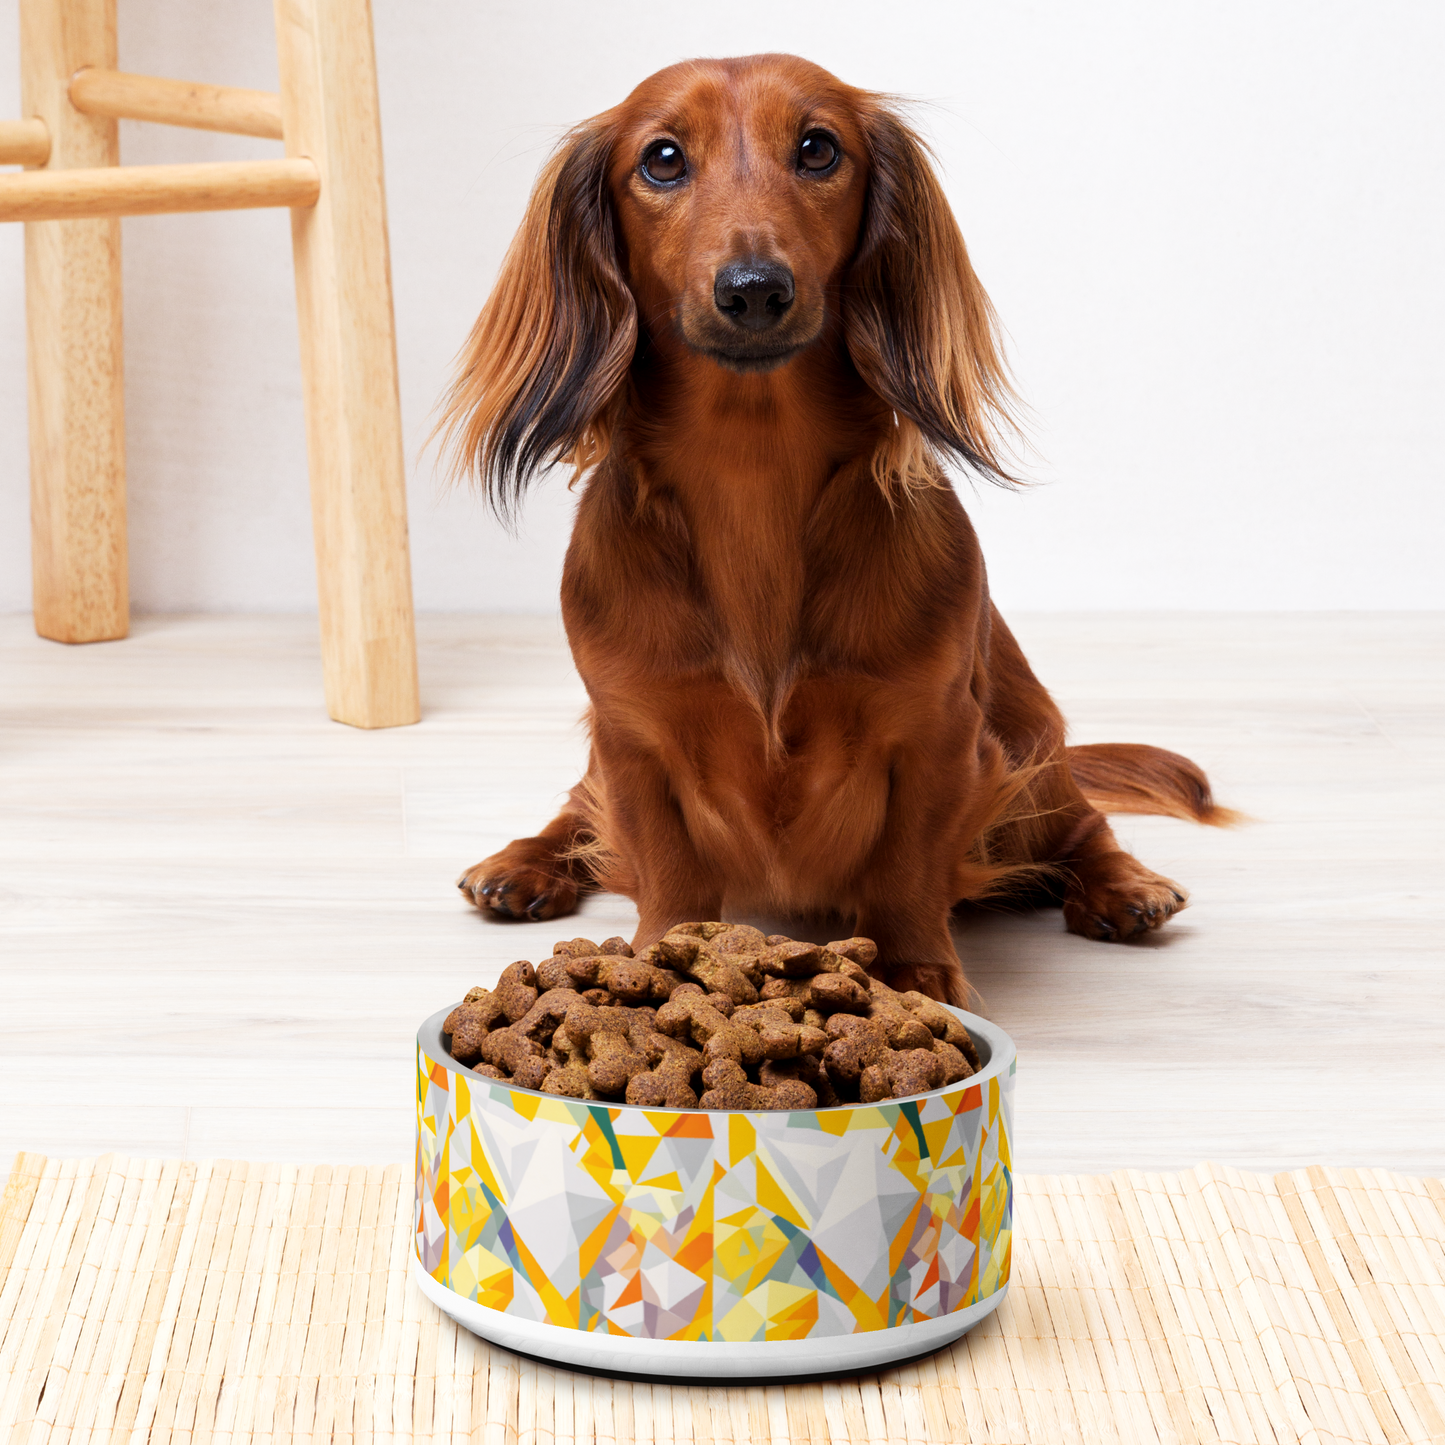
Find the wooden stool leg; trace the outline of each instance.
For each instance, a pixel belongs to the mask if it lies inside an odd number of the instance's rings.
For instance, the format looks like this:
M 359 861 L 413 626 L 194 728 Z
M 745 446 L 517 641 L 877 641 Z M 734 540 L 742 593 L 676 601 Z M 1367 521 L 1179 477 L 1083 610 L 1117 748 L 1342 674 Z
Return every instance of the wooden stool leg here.
M 44 637 L 73 644 L 124 637 L 128 630 L 120 248 L 120 222 L 114 218 L 26 223 L 26 279 L 35 628 Z M 118 165 L 117 123 L 112 119 L 83 115 L 69 105 L 68 80 L 80 66 L 116 66 L 115 0 L 20 0 L 22 89 L 25 116 L 40 116 L 49 128 L 51 169 Z
M 286 153 L 311 158 L 321 171 L 321 197 L 313 208 L 292 210 L 292 223 L 327 704 L 333 718 L 365 728 L 413 723 L 419 716 L 406 512 L 405 483 L 372 27 L 368 0 L 275 0 Z

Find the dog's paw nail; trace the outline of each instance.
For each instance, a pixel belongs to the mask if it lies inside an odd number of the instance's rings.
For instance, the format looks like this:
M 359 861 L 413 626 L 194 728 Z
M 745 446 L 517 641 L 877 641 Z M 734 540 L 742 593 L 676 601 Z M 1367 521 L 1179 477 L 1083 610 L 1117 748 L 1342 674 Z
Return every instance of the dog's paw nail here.
M 1176 891 L 1171 890 L 1172 896 L 1176 903 L 1182 904 L 1184 901 L 1184 895 Z
M 537 897 L 528 907 L 525 914 L 536 919 L 551 900 L 551 894 L 547 893 Z
M 1091 921 L 1102 938 L 1112 938 L 1116 932 L 1115 926 L 1107 920 L 1099 916 L 1094 916 Z
M 1131 905 L 1126 907 L 1126 912 L 1137 918 L 1141 915 L 1142 911 L 1140 908 Z M 1150 916 L 1153 916 L 1151 912 Z

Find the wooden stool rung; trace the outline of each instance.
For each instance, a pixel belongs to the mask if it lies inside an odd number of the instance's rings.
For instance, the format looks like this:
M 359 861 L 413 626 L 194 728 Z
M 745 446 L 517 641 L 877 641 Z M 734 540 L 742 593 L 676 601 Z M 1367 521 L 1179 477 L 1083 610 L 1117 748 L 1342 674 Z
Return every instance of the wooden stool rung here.
M 270 92 L 158 78 L 87 66 L 71 77 L 68 94 L 72 105 L 82 113 L 174 125 L 278 140 L 283 139 L 281 96 Z
M 84 218 L 274 207 L 309 207 L 316 204 L 322 183 L 315 163 L 299 157 L 285 159 L 35 171 L 0 177 L 0 221 L 70 220 Z

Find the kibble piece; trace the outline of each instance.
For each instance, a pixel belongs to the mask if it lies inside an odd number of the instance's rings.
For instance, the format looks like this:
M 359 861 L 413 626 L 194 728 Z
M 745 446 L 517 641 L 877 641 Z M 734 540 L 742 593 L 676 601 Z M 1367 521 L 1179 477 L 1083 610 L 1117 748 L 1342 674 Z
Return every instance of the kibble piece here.
M 687 922 L 674 925 L 667 930 L 667 936 L 692 937 L 706 942 L 728 931 L 734 926 L 722 922 L 709 921 L 705 922 Z
M 869 991 L 852 978 L 840 973 L 819 975 L 810 981 L 809 1004 L 824 1014 L 843 1012 L 862 1015 L 868 1012 L 871 1004 L 871 997 Z
M 537 999 L 538 994 L 536 973 L 531 962 L 523 960 L 512 964 L 503 970 L 493 994 L 498 999 L 507 1018 L 514 1022 L 525 1016 Z
M 756 1032 L 761 1043 L 764 1058 L 781 1059 L 808 1053 L 821 1053 L 828 1043 L 827 1035 L 823 1031 L 794 1020 L 780 1008 L 761 1004 L 736 1010 L 732 1021 L 741 1023 Z
M 830 1075 L 836 1081 L 853 1082 L 859 1080 L 864 1069 L 877 1062 L 889 1051 L 883 1029 L 876 1021 L 852 1015 L 836 1014 L 829 1019 L 827 1034 L 833 1039 L 825 1048 L 823 1058 Z
M 712 1109 L 811 1109 L 817 1106 L 817 1096 L 811 1088 L 797 1080 L 784 1080 L 772 1087 L 751 1083 L 740 1065 L 729 1059 L 720 1059 L 708 1065 L 703 1074 L 703 1081 L 707 1088 L 700 1101 L 701 1107 Z
M 943 1077 L 940 1086 L 947 1086 L 972 1076 L 976 1072 L 960 1049 L 943 1038 L 934 1038 L 933 1051 L 943 1062 Z
M 483 997 L 464 1002 L 451 1012 L 443 1024 L 443 1033 L 451 1036 L 450 1051 L 459 1062 L 468 1063 L 480 1057 L 483 1041 L 492 1028 L 505 1019 L 500 1003 L 493 995 L 484 993 Z
M 757 1001 L 757 988 L 736 963 L 713 953 L 702 940 L 691 936 L 670 934 L 644 951 L 641 957 L 656 966 L 673 970 L 703 985 L 708 991 L 726 994 L 736 1003 L 748 1003 Z
M 889 1046 L 895 1050 L 912 1049 L 932 1050 L 933 1032 L 902 1005 L 896 992 L 880 980 L 873 977 L 870 981 L 871 1017 L 883 1025 Z
M 514 1026 L 491 1031 L 482 1041 L 481 1056 L 487 1063 L 503 1068 L 514 1078 L 525 1060 L 543 1057 L 545 1052 L 541 1044 L 519 1032 Z
M 811 977 L 789 978 L 778 976 L 766 976 L 760 990 L 760 998 L 765 1001 L 789 998 L 796 998 L 806 1003 L 811 997 L 811 988 L 813 980 Z
M 474 1073 L 486 1077 L 505 1080 L 507 1077 L 500 1068 L 490 1064 L 480 1062 L 471 1066 Z
M 560 941 L 554 944 L 553 951 L 554 956 L 559 955 L 577 957 L 594 955 L 600 952 L 599 946 L 588 939 L 579 937 L 575 939 Z
M 963 1052 L 966 1058 L 972 1056 L 970 1061 L 975 1071 L 979 1066 L 976 1051 L 966 1029 L 950 1011 L 938 1002 L 915 990 L 910 990 L 897 995 L 899 1002 L 929 1027 L 936 1038 L 942 1038 Z
M 691 994 L 672 999 L 657 1012 L 657 1030 L 674 1038 L 688 1038 L 702 1046 L 705 1059 L 731 1058 L 749 1066 L 758 1065 L 764 1056 L 762 1043 L 757 1033 L 725 1016 L 706 999 Z
M 942 1085 L 943 1060 L 931 1050 L 915 1049 L 898 1052 L 891 1052 L 864 1070 L 860 1080 L 860 1101 L 869 1103 L 888 1098 L 903 1098 L 932 1091 Z
M 850 938 L 850 939 L 831 942 L 826 945 L 828 951 L 842 958 L 849 959 L 866 970 L 877 960 L 877 946 L 872 940 L 865 938 Z
M 765 974 L 790 978 L 809 977 L 820 973 L 837 971 L 839 960 L 820 945 L 798 942 L 789 942 L 773 946 L 760 956 L 760 967 Z
M 653 1067 L 647 1072 L 637 1074 L 627 1083 L 626 1102 L 648 1107 L 687 1108 L 696 1107 L 699 1098 L 692 1084 L 701 1067 L 703 1055 L 678 1041 L 653 1031 L 647 1053 Z
M 767 940 L 760 930 L 748 925 L 733 925 L 709 939 L 709 943 L 714 952 L 726 956 L 748 956 L 760 954 L 767 946 Z
M 552 1062 L 544 1057 L 533 1056 L 522 1060 L 512 1072 L 512 1082 L 524 1088 L 539 1090 L 553 1067 Z
M 595 1099 L 599 1096 L 592 1087 L 586 1065 L 580 1060 L 575 1058 L 562 1065 L 553 1065 L 540 1086 L 542 1092 L 567 1097 L 582 1099 Z
M 634 1050 L 628 1038 L 630 1025 L 629 1010 L 618 1008 L 597 1008 L 585 1002 L 578 1002 L 569 1009 L 564 1022 L 569 1038 L 584 1043 L 588 1054 L 587 1074 L 592 1087 L 605 1097 L 622 1097 L 631 1077 L 647 1068 L 647 1061 Z
M 558 988 L 541 994 L 526 1015 L 517 1021 L 514 1026 L 519 1032 L 544 1044 L 550 1043 L 556 1031 L 564 1021 L 568 1009 L 573 1003 L 581 1001 L 581 996 L 571 989 Z
M 767 1012 L 778 1012 L 796 1023 L 802 1023 L 806 1007 L 803 997 L 792 995 L 784 995 L 779 997 L 765 998 L 756 1004 L 744 1005 L 734 1009 L 733 1017 L 740 1020 Z
M 633 957 L 633 950 L 630 944 L 620 936 L 613 936 L 603 941 L 598 947 L 598 952 L 605 955 L 621 956 L 629 958 Z
M 600 955 L 573 958 L 568 961 L 567 972 L 576 987 L 591 986 L 603 987 L 618 1000 L 628 1003 L 642 1002 L 650 999 L 659 1002 L 665 1001 L 682 980 L 678 974 L 657 968 L 640 958 Z
M 839 1096 L 818 1055 L 804 1054 L 791 1059 L 767 1059 L 759 1068 L 759 1083 L 766 1087 L 775 1088 L 787 1081 L 799 1082 L 814 1090 L 818 1107 L 833 1107 L 839 1103 Z

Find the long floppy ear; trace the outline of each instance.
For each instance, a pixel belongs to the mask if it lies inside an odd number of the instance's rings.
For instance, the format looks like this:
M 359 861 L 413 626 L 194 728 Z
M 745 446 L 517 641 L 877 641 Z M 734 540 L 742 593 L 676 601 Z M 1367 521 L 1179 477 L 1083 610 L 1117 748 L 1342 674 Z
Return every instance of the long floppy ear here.
M 843 307 L 847 348 L 862 378 L 893 407 L 900 424 L 874 461 L 874 475 L 885 490 L 936 480 L 936 460 L 951 456 L 991 481 L 1014 482 L 1000 456 L 998 429 L 1017 430 L 1010 411 L 1013 395 L 1001 356 L 994 310 L 970 263 L 965 244 L 922 141 L 882 97 L 873 96 L 862 114 L 871 171 L 861 243 L 846 278 Z
M 570 460 L 580 471 L 601 459 L 608 449 L 617 402 L 635 349 L 637 326 L 635 304 L 618 261 L 615 224 L 606 179 L 612 127 L 606 114 L 577 128 L 567 136 L 538 177 L 522 224 L 507 253 L 497 281 L 465 345 L 436 430 L 445 436 L 455 474 L 477 476 L 498 515 L 511 521 L 526 488 L 538 472 L 555 463 Z

